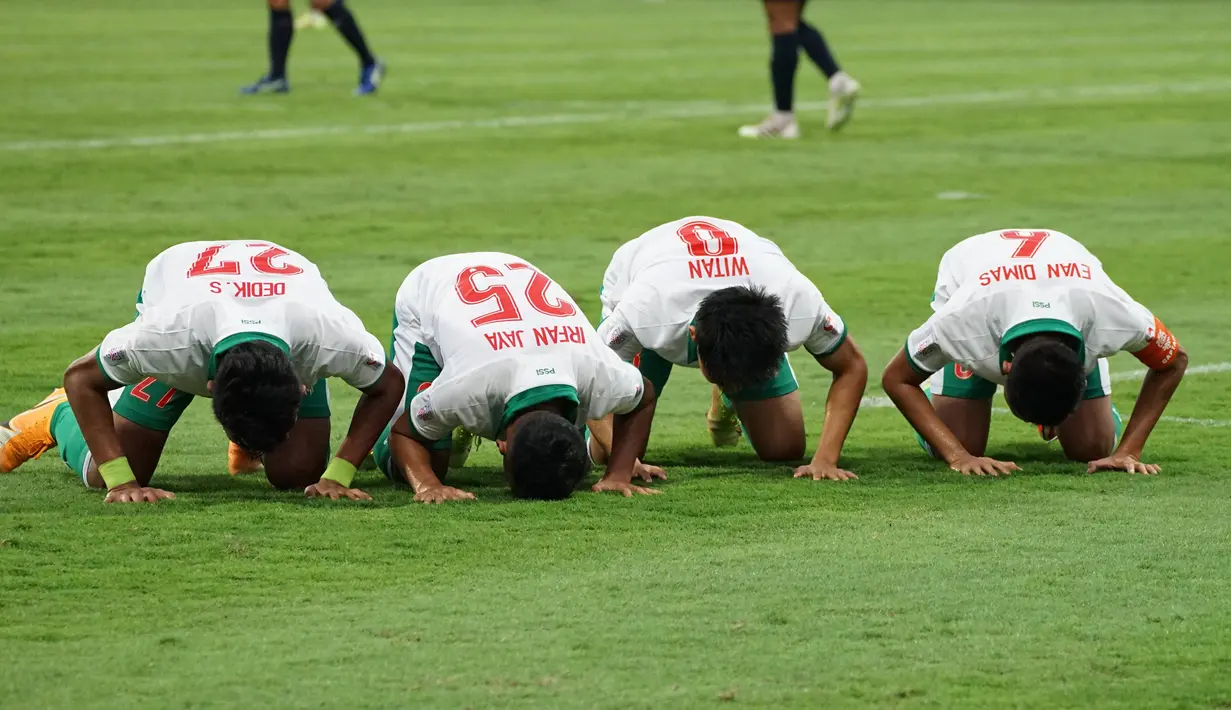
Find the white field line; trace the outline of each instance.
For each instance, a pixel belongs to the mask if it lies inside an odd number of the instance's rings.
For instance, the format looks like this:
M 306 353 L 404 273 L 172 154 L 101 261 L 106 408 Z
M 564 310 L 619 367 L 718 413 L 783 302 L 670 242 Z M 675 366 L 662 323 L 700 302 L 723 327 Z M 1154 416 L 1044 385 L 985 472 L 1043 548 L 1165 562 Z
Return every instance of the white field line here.
M 1167 416 L 1165 414 L 1160 420 L 1165 422 L 1213 428 L 1231 427 L 1231 420 Z M 1189 367 L 1186 372 L 1186 377 L 1197 375 L 1231 372 L 1231 362 L 1223 362 Z M 862 409 L 871 409 L 894 408 L 893 402 L 887 396 L 865 396 L 860 404 Z M 1139 381 L 1143 379 L 1147 370 L 1134 370 L 1111 374 L 1111 382 L 1124 382 Z M 993 411 L 1000 414 L 1010 414 L 1010 409 L 995 407 Z
M 735 104 L 720 102 L 687 102 L 679 103 L 617 105 L 616 110 L 601 112 L 511 116 L 386 124 L 361 124 L 249 130 L 84 139 L 36 140 L 0 142 L 0 152 L 41 151 L 80 151 L 113 148 L 139 148 L 246 141 L 268 141 L 358 135 L 425 133 L 600 123 L 623 121 L 744 115 L 764 110 L 765 104 Z M 1178 94 L 1205 94 L 1231 91 L 1231 80 L 1220 80 L 1166 84 L 1158 83 L 1075 87 L 1064 89 L 1030 89 L 862 99 L 859 106 L 871 109 L 904 109 L 936 106 L 1023 103 L 1059 103 L 1106 98 Z M 823 102 L 809 102 L 796 105 L 802 111 L 822 110 L 827 105 Z

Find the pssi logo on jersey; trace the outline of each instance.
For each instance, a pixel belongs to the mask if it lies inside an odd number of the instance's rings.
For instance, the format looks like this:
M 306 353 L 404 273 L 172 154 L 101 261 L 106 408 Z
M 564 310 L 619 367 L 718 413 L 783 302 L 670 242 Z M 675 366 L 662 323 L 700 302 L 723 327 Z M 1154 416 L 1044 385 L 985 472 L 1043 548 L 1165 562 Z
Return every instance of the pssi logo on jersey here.
M 628 333 L 624 331 L 613 331 L 608 337 L 607 345 L 611 348 L 616 348 L 623 344 L 628 339 Z
M 555 368 L 540 368 L 536 370 L 536 376 L 554 375 L 556 372 Z
M 110 362 L 117 363 L 124 361 L 127 357 L 125 350 L 117 347 L 112 349 L 106 353 L 104 357 Z
M 954 369 L 955 376 L 959 379 L 966 380 L 972 378 L 974 374 L 973 370 L 955 362 Z
M 364 363 L 367 368 L 378 369 L 383 366 L 382 359 L 368 353 Z
M 422 382 L 416 390 L 416 393 L 420 393 L 425 391 L 431 387 L 432 383 L 430 382 Z
M 1036 309 L 1050 309 L 1050 302 L 1034 301 L 1032 303 L 1032 307 Z
M 416 410 L 416 419 L 426 422 L 431 420 L 434 416 L 430 406 L 424 405 Z
M 834 319 L 832 314 L 827 314 L 823 326 L 823 330 L 832 333 L 836 333 L 837 329 L 834 323 Z

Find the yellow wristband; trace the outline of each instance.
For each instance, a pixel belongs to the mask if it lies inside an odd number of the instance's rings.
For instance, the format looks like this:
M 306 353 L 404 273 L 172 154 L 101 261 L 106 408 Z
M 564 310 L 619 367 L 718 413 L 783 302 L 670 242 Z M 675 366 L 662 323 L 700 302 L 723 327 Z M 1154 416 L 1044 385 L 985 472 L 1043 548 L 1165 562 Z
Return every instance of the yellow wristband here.
M 98 465 L 98 470 L 108 488 L 112 489 L 125 484 L 135 482 L 136 478 L 126 457 L 120 457 Z
M 357 467 L 349 462 L 339 458 L 333 458 L 322 477 L 322 479 L 328 479 L 338 483 L 343 486 L 349 488 L 355 476 Z

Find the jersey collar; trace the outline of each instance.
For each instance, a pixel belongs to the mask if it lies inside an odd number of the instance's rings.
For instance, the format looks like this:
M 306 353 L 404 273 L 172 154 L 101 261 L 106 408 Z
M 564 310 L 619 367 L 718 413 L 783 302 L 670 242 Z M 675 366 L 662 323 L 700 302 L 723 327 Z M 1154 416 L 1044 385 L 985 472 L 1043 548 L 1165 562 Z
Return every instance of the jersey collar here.
M 290 352 L 289 346 L 282 340 L 269 334 L 253 332 L 243 332 L 230 335 L 224 338 L 215 345 L 210 356 L 208 366 L 208 379 L 213 380 L 216 376 L 218 360 L 221 353 L 234 346 L 246 342 L 261 341 L 270 343 L 289 356 Z
M 576 389 L 572 386 L 561 384 L 551 384 L 534 387 L 513 395 L 506 403 L 504 411 L 497 433 L 497 438 L 503 437 L 504 433 L 512 419 L 525 410 L 548 401 L 556 399 L 564 399 L 570 403 L 563 416 L 571 422 L 575 422 L 579 405 L 579 399 Z
M 1084 339 L 1081 332 L 1071 324 L 1061 320 L 1044 318 L 1027 320 L 1017 324 L 1006 330 L 1000 341 L 999 355 L 1001 364 L 1011 362 L 1012 354 L 1008 349 L 1007 344 L 1014 340 L 1023 336 L 1039 333 L 1058 333 L 1074 337 L 1078 342 L 1078 354 L 1084 353 L 1085 347 Z

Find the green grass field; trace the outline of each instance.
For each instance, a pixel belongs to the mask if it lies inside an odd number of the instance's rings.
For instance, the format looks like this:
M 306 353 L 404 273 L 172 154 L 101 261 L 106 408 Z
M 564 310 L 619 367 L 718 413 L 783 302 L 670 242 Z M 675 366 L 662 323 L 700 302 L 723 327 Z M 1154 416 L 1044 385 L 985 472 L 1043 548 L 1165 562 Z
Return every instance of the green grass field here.
M 846 319 L 876 374 L 924 317 L 942 251 L 965 236 L 999 227 L 1052 227 L 1086 242 L 1117 281 L 1164 320 L 1189 350 L 1193 367 L 1146 450 L 1165 470 L 1157 479 L 1085 473 L 1007 414 L 995 418 L 990 455 L 1013 458 L 1027 470 L 1007 480 L 968 480 L 923 457 L 894 409 L 868 407 L 856 423 L 843 463 L 862 477 L 846 484 L 792 480 L 789 467 L 757 463 L 749 448 L 714 451 L 703 429 L 707 390 L 697 372 L 677 372 L 660 406 L 649 458 L 670 471 L 661 496 L 629 500 L 585 494 L 555 505 L 514 502 L 502 489 L 494 446 L 482 448 L 458 477 L 480 500 L 427 509 L 374 473 L 359 478 L 373 504 L 327 505 L 225 475 L 225 438 L 199 402 L 175 431 L 156 480 L 180 498 L 154 507 L 105 506 L 51 454 L 0 480 L 0 708 L 781 707 L 1231 707 L 1231 305 L 1231 35 L 1225 2 L 815 1 L 808 8 L 867 97 L 846 133 L 825 135 L 821 111 L 803 113 L 804 139 L 796 144 L 740 142 L 734 130 L 767 108 L 767 43 L 758 6 L 749 0 L 350 1 L 391 75 L 378 98 L 353 99 L 354 59 L 332 30 L 299 32 L 291 57 L 292 95 L 241 100 L 234 91 L 264 70 L 265 13 L 258 2 L 186 3 L 5 0 L 0 40 L 0 414 L 16 413 L 47 393 L 69 363 L 130 317 L 146 260 L 175 241 L 241 238 L 271 239 L 306 253 L 377 336 L 387 338 L 394 290 L 421 260 L 453 251 L 509 250 L 538 264 L 597 316 L 600 275 L 616 246 L 653 225 L 692 213 L 732 218 L 777 241 Z M 819 367 L 799 367 L 811 436 L 819 431 L 826 383 Z M 1117 357 L 1114 401 L 1127 413 L 1136 395 L 1136 360 Z M 799 99 L 815 109 L 826 97 L 820 75 L 801 61 Z M 355 398 L 336 386 L 335 439 Z

